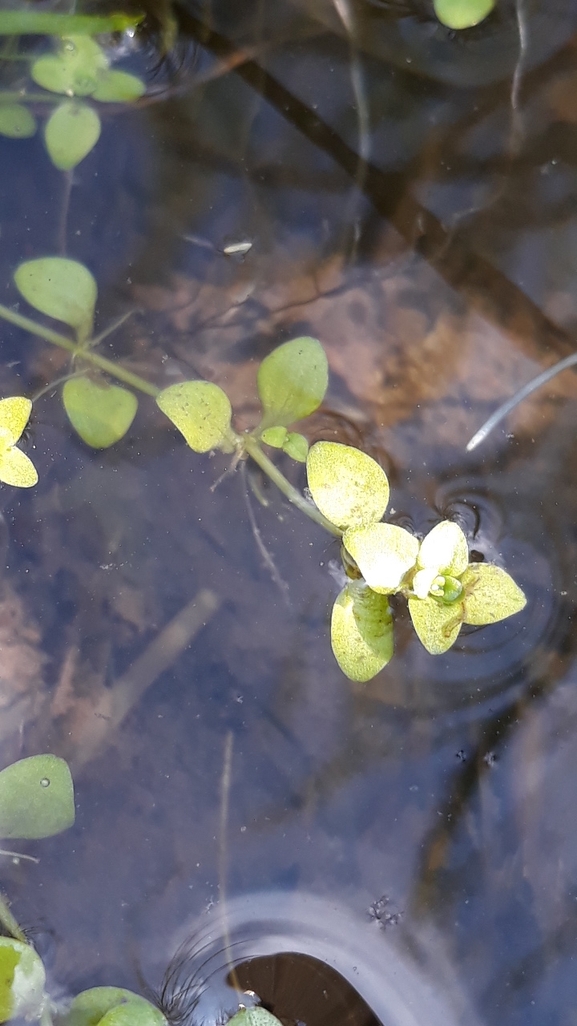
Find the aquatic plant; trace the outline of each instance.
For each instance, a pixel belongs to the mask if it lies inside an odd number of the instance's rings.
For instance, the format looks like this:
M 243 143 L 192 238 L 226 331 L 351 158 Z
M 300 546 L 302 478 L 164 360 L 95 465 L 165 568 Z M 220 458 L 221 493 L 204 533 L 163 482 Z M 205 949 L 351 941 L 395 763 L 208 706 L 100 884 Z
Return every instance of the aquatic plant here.
M 394 646 L 391 595 L 404 596 L 418 638 L 430 654 L 443 654 L 454 644 L 463 624 L 490 625 L 523 609 L 526 596 L 504 570 L 491 564 L 469 562 L 467 539 L 458 524 L 443 520 L 422 541 L 404 528 L 383 521 L 391 492 L 385 472 L 372 458 L 355 447 L 320 440 L 309 449 L 307 438 L 290 427 L 313 413 L 322 403 L 328 384 L 328 362 L 319 340 L 304 336 L 279 345 L 259 364 L 257 386 L 262 406 L 261 422 L 250 432 L 237 433 L 232 426 L 232 406 L 224 390 L 214 383 L 200 380 L 183 381 L 161 389 L 99 353 L 96 346 L 103 336 L 92 338 L 97 285 L 87 268 L 78 262 L 56 256 L 24 261 L 13 276 L 18 290 L 33 308 L 69 326 L 75 332 L 74 340 L 0 304 L 0 316 L 66 349 L 74 359 L 74 372 L 62 387 L 62 400 L 69 421 L 86 444 L 101 450 L 120 440 L 129 429 L 138 407 L 134 389 L 149 395 L 197 454 L 219 449 L 239 460 L 250 456 L 296 507 L 341 540 L 345 583 L 334 604 L 331 621 L 332 649 L 341 669 L 353 681 L 369 681 L 391 660 Z M 19 403 L 19 420 L 6 427 L 4 462 L 0 451 L 0 477 L 9 473 L 10 461 L 16 460 L 14 446 L 29 414 L 29 399 L 12 399 L 0 404 L 0 419 Z M 311 502 L 289 482 L 262 447 L 280 449 L 305 466 Z M 11 484 L 34 484 L 22 471 L 19 482 L 12 473 Z M 110 376 L 123 384 L 111 384 Z
M 43 90 L 39 93 L 24 89 L 0 90 L 0 134 L 14 138 L 30 138 L 38 129 L 37 118 L 31 107 L 42 103 L 52 107 L 44 127 L 44 140 L 48 154 L 54 166 L 61 170 L 71 171 L 88 155 L 100 137 L 101 127 L 98 104 L 134 102 L 145 92 L 145 83 L 135 75 L 111 68 L 109 56 L 93 36 L 102 33 L 133 31 L 143 16 L 118 14 L 103 17 L 14 10 L 0 12 L 0 36 L 35 34 L 48 35 L 51 40 L 51 51 L 36 57 L 23 52 L 19 62 L 28 61 L 30 81 Z

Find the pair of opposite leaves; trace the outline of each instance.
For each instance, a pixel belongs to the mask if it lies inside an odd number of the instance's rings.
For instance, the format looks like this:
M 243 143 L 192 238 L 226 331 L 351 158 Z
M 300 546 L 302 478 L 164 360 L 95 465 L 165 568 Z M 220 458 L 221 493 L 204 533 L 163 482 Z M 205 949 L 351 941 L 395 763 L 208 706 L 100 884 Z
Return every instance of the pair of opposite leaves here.
M 258 433 L 267 444 L 280 448 L 296 459 L 304 462 L 309 445 L 303 435 L 286 430 L 291 423 L 304 418 L 317 409 L 324 397 L 328 383 L 328 366 L 325 353 L 317 340 L 305 337 L 280 345 L 262 361 L 258 371 L 258 388 L 264 412 Z M 74 328 L 80 349 L 95 343 L 89 341 L 93 328 L 97 289 L 93 276 L 83 264 L 66 258 L 51 257 L 25 261 L 15 271 L 15 282 L 21 294 L 35 309 Z M 159 393 L 156 400 L 160 408 L 182 433 L 190 447 L 197 452 L 206 452 L 219 447 L 230 451 L 234 446 L 234 434 L 231 430 L 231 404 L 225 392 L 214 383 L 203 381 L 184 381 L 168 387 Z M 93 448 L 106 448 L 118 441 L 130 428 L 137 409 L 137 399 L 131 391 L 85 375 L 71 377 L 63 386 L 63 401 L 68 417 L 82 439 Z

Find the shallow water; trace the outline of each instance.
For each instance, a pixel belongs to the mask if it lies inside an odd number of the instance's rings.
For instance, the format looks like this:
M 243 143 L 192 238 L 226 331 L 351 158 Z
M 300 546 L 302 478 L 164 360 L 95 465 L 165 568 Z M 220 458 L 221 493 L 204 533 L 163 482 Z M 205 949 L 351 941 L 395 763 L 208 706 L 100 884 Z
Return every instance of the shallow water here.
M 576 13 L 570 0 L 500 6 L 496 18 L 459 37 L 443 32 L 421 5 L 413 16 L 355 0 L 339 9 L 328 2 L 220 3 L 178 7 L 179 37 L 169 60 L 160 59 L 161 35 L 137 44 L 123 66 L 147 73 L 148 95 L 134 110 L 110 109 L 96 150 L 74 171 L 68 208 L 63 176 L 49 165 L 41 140 L 0 140 L 3 302 L 18 302 L 10 277 L 21 259 L 57 252 L 63 224 L 67 254 L 88 264 L 99 283 L 98 330 L 129 309 L 138 309 L 102 349 L 160 385 L 201 375 L 227 388 L 241 428 L 258 421 L 255 381 L 257 362 L 279 342 L 303 333 L 321 338 L 332 370 L 328 399 L 307 428 L 310 437 L 350 440 L 381 460 L 392 480 L 391 517 L 423 533 L 445 515 L 458 519 L 485 558 L 501 560 L 529 595 L 527 610 L 509 621 L 469 633 L 443 658 L 426 655 L 399 612 L 394 661 L 369 685 L 350 685 L 329 652 L 328 617 L 337 589 L 328 564 L 339 557 L 337 544 L 283 501 L 254 468 L 221 477 L 229 460 L 191 454 L 145 398 L 128 436 L 113 449 L 94 454 L 71 434 L 55 387 L 36 403 L 30 450 L 41 476 L 32 493 L 2 491 L 8 551 L 0 629 L 5 663 L 4 762 L 47 749 L 68 757 L 76 774 L 78 820 L 71 832 L 22 846 L 42 862 L 3 865 L 3 886 L 45 952 L 55 993 L 106 983 L 140 988 L 139 971 L 155 986 L 181 942 L 191 942 L 193 980 L 203 994 L 195 1017 L 215 1020 L 227 1004 L 226 929 L 231 930 L 241 958 L 291 950 L 322 958 L 352 984 L 384 1025 L 424 1021 L 569 1026 L 575 1021 L 577 838 L 572 812 L 577 752 L 575 670 L 576 385 L 572 370 L 550 381 L 470 454 L 465 444 L 492 411 L 526 381 L 575 347 Z M 32 393 L 67 372 L 67 363 L 48 345 L 6 325 L 2 330 L 2 394 Z M 111 726 L 106 707 L 112 686 L 129 681 L 134 696 L 123 722 Z M 208 937 L 215 959 L 201 967 L 195 954 Z M 273 580 L 255 537 L 252 519 L 276 568 Z M 237 242 L 253 243 L 242 260 L 223 252 Z M 302 488 L 303 473 L 287 459 L 282 468 Z

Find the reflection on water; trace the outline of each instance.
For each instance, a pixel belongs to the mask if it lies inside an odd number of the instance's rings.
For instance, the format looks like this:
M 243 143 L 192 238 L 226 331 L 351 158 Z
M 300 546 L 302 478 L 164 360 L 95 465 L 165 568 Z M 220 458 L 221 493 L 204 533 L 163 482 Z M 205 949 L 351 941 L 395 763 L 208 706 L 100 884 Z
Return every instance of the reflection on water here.
M 477 558 L 502 561 L 529 596 L 528 608 L 511 621 L 466 633 L 443 658 L 426 655 L 402 615 L 396 621 L 396 658 L 370 685 L 353 686 L 340 675 L 329 650 L 326 623 L 337 590 L 328 565 L 339 556 L 333 541 L 283 502 L 257 473 L 226 475 L 225 457 L 192 456 L 146 400 L 125 440 L 96 455 L 71 436 L 54 388 L 37 401 L 31 441 L 42 484 L 30 495 L 2 496 L 8 540 L 1 606 L 5 761 L 49 747 L 81 765 L 75 830 L 29 849 L 42 863 L 3 866 L 3 883 L 21 920 L 35 924 L 58 988 L 106 983 L 139 988 L 137 966 L 156 984 L 181 939 L 210 960 L 199 972 L 207 1019 L 227 1004 L 222 893 L 239 960 L 290 951 L 322 959 L 348 981 L 382 1023 L 437 1021 L 571 1026 L 575 1004 L 577 838 L 572 811 L 575 768 L 576 390 L 572 371 L 550 381 L 470 454 L 465 444 L 493 409 L 539 371 L 574 349 L 577 150 L 575 146 L 576 8 L 571 1 L 498 3 L 495 17 L 463 36 L 446 32 L 432 19 L 429 4 L 274 0 L 248 5 L 186 1 L 174 9 L 180 38 L 166 61 L 144 41 L 131 51 L 136 71 L 148 71 L 149 95 L 132 110 L 110 109 L 98 147 L 75 171 L 65 219 L 68 255 L 87 262 L 100 283 L 99 331 L 129 307 L 135 313 L 104 349 L 160 385 L 201 375 L 226 387 L 242 428 L 257 422 L 256 363 L 277 343 L 301 333 L 316 335 L 327 349 L 332 379 L 325 407 L 308 427 L 311 436 L 351 441 L 380 459 L 392 479 L 391 517 L 423 533 L 447 514 L 463 525 Z M 19 260 L 56 251 L 67 189 L 36 139 L 0 140 L 4 302 L 16 303 L 10 276 Z M 47 346 L 7 326 L 2 332 L 1 394 L 31 393 L 66 373 L 69 365 Z M 139 675 L 149 683 L 120 725 L 109 726 L 104 710 L 113 686 Z M 154 646 L 204 600 L 202 623 L 161 663 Z M 288 603 L 264 565 L 245 506 L 249 498 L 262 543 L 289 589 Z M 366 913 L 386 894 L 394 918 L 375 923 Z M 285 471 L 302 488 L 302 471 L 286 460 Z M 88 761 L 85 738 L 98 739 Z
M 320 1026 L 334 1021 L 368 1026 L 417 1026 L 424 1021 L 445 1026 L 462 1021 L 476 1022 L 475 1017 L 444 958 L 442 940 L 431 935 L 404 939 L 406 949 L 412 948 L 410 956 L 374 923 L 368 924 L 368 914 L 352 913 L 337 898 L 321 899 L 309 893 L 267 892 L 250 894 L 227 902 L 225 908 L 213 909 L 196 922 L 187 924 L 176 949 L 175 967 L 179 970 L 170 980 L 173 991 L 189 986 L 197 1001 L 194 1014 L 202 1021 L 216 1021 L 224 1010 L 235 1009 L 239 999 L 250 1003 L 251 997 L 243 991 L 253 991 L 284 1022 L 302 1021 Z M 330 970 L 323 972 L 323 962 Z

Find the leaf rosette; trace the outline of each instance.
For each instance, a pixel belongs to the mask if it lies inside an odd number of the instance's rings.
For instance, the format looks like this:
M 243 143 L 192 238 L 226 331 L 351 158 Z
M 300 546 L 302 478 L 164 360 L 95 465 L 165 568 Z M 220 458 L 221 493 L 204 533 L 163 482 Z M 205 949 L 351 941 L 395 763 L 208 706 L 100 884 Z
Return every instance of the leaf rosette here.
M 458 525 L 449 521 L 442 521 L 429 532 L 421 544 L 416 561 L 417 568 L 413 576 L 412 591 L 408 599 L 409 610 L 415 630 L 424 647 L 432 654 L 443 654 L 454 644 L 463 624 L 484 625 L 498 622 L 522 610 L 526 604 L 526 596 L 507 572 L 499 567 L 486 563 L 470 563 L 466 537 Z

